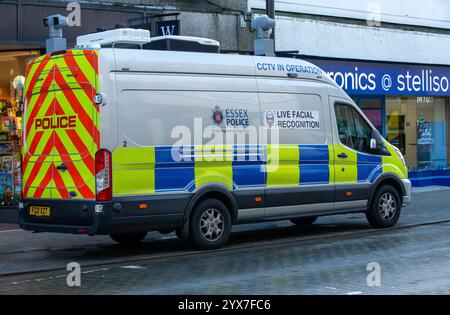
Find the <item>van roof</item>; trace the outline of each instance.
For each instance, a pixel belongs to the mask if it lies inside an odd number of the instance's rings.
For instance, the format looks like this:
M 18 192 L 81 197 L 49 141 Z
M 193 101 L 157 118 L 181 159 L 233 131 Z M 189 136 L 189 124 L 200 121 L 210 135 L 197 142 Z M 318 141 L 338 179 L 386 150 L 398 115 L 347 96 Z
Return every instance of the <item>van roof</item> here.
M 190 52 L 152 50 L 139 49 L 112 48 L 100 48 L 100 58 L 111 58 L 115 55 L 115 66 L 113 59 L 110 66 L 118 71 L 143 72 L 178 73 L 195 73 L 217 75 L 229 75 L 292 78 L 320 81 L 330 84 L 336 87 L 336 83 L 321 69 L 317 66 L 309 62 L 300 59 L 273 57 L 250 56 L 230 54 L 221 54 Z M 108 53 L 113 50 L 114 54 Z

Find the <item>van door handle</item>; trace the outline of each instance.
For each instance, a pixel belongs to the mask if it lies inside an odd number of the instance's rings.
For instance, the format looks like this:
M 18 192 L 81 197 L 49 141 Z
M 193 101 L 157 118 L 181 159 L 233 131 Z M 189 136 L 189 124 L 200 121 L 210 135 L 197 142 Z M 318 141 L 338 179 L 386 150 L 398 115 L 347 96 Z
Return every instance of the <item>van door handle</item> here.
M 67 170 L 68 168 L 68 166 L 64 164 L 62 164 L 56 167 L 57 169 L 58 170 L 63 172 Z
M 344 159 L 348 158 L 348 155 L 346 153 L 342 153 L 338 155 L 339 158 Z

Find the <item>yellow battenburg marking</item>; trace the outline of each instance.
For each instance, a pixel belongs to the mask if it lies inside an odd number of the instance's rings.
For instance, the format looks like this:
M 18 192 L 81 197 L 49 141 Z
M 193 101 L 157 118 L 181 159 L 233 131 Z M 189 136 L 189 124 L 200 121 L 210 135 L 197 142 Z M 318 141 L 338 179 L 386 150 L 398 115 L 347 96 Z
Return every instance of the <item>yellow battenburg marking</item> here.
M 334 149 L 333 145 L 328 145 L 328 153 L 329 159 L 328 163 L 329 171 L 329 184 L 330 184 L 334 185 L 335 181 L 335 175 L 334 156 Z
M 408 178 L 408 172 L 407 167 L 403 165 L 403 163 L 392 146 L 386 141 L 384 141 L 385 146 L 386 146 L 391 154 L 391 156 L 383 156 L 382 159 L 382 172 L 385 173 L 392 173 L 398 176 L 399 178 L 404 179 Z
M 335 184 L 352 184 L 357 183 L 358 179 L 357 156 L 357 152 L 354 151 L 342 145 L 334 145 L 335 170 Z M 342 153 L 346 153 L 348 157 L 346 159 L 342 159 L 337 156 Z
M 115 196 L 142 195 L 151 194 L 155 192 L 155 147 L 144 147 L 142 148 L 117 148 L 112 152 L 113 174 L 113 193 Z
M 195 146 L 195 187 L 198 188 L 206 184 L 218 183 L 226 186 L 231 189 L 233 189 L 233 174 L 232 165 L 233 151 L 232 146 L 224 146 L 219 145 L 215 146 Z
M 283 187 L 298 186 L 300 177 L 299 156 L 299 149 L 298 145 L 267 145 L 267 153 L 268 159 L 266 167 L 267 177 L 267 187 Z

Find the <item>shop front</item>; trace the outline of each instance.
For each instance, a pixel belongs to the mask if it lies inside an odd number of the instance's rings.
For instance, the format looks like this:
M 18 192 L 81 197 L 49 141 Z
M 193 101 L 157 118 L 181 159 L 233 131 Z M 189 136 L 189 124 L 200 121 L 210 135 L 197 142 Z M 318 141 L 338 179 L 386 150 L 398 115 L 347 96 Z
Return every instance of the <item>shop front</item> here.
M 13 1 L 0 2 L 0 66 L 0 208 L 5 207 L 17 206 L 20 199 L 22 186 L 20 169 L 20 142 L 22 130 L 21 85 L 23 84 L 27 63 L 45 52 L 45 41 L 49 34 L 49 30 L 43 24 L 43 18 L 53 14 L 61 14 L 67 16 L 71 11 L 69 3 L 58 1 Z M 67 39 L 68 47 L 73 47 L 77 36 L 95 32 L 99 29 L 111 29 L 117 26 L 145 28 L 151 29 L 152 23 L 165 20 L 164 10 L 151 7 L 147 9 L 141 7 L 104 5 L 100 3 L 84 3 L 81 14 L 81 24 L 64 28 L 64 35 Z M 169 17 L 172 21 L 174 13 Z M 154 21 L 152 18 L 157 15 Z M 171 26 L 163 25 L 167 28 Z
M 384 137 L 391 143 L 398 147 L 404 155 L 409 171 L 410 178 L 415 186 L 439 185 L 450 185 L 450 66 L 440 66 L 339 60 L 309 58 L 309 60 L 324 69 L 336 83 L 342 87 L 354 100 Z
M 22 128 L 22 108 L 21 104 L 22 96 L 22 89 L 25 78 L 25 71 L 27 63 L 32 59 L 38 56 L 41 52 L 32 50 L 26 50 L 22 51 L 6 51 L 0 52 L 0 207 L 8 207 L 17 205 L 20 199 L 21 191 L 20 154 L 20 140 Z

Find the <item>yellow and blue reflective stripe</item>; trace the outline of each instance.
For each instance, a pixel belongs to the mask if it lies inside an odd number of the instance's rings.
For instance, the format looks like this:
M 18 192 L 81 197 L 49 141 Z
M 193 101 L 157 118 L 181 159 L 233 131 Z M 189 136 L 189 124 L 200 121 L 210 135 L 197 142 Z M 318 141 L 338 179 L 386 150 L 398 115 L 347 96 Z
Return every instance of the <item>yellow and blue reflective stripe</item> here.
M 390 171 L 397 166 L 392 164 L 397 157 L 383 157 L 359 153 L 341 146 L 323 145 L 239 145 L 235 146 L 159 146 L 150 148 L 118 148 L 113 154 L 113 165 L 118 164 L 118 169 L 112 168 L 118 176 L 112 176 L 115 182 L 114 191 L 120 195 L 127 194 L 137 194 L 144 191 L 148 193 L 179 192 L 191 192 L 207 184 L 219 183 L 233 190 L 253 188 L 291 187 L 325 184 L 355 184 L 365 182 L 374 182 L 384 172 Z M 345 160 L 334 161 L 335 153 L 345 152 L 348 156 Z M 339 171 L 342 166 L 346 172 Z M 384 165 L 387 161 L 392 166 Z M 335 172 L 335 165 L 337 161 L 338 165 Z

